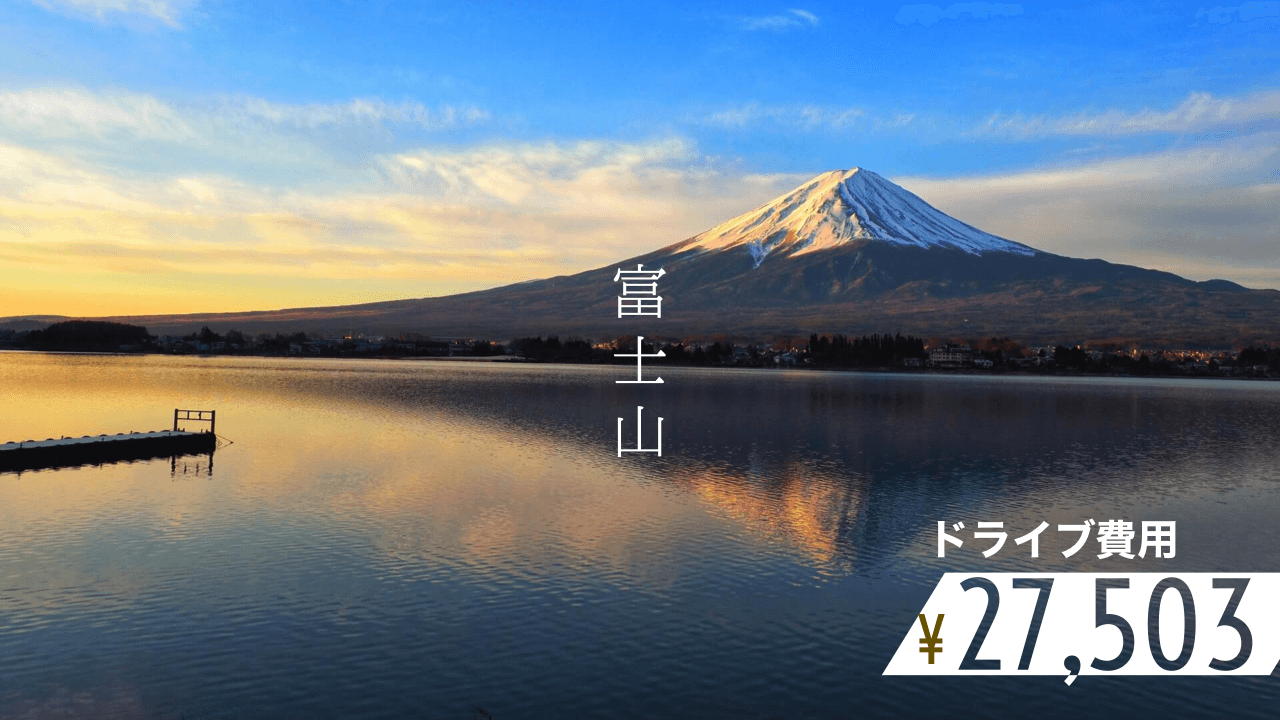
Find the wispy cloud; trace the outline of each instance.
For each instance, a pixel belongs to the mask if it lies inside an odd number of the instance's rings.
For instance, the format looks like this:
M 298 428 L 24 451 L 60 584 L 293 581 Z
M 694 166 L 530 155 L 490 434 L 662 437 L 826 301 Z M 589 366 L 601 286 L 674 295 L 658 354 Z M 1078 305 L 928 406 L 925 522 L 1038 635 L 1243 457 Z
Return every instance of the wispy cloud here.
M 700 119 L 701 124 L 724 128 L 737 129 L 766 124 L 799 129 L 843 129 L 858 123 L 867 115 L 861 108 L 832 108 L 813 105 L 789 106 L 777 106 L 749 103 L 741 106 L 728 108 L 710 113 Z
M 252 97 L 229 98 L 179 106 L 148 95 L 124 91 L 90 91 L 73 88 L 38 88 L 0 94 L 0 128 L 23 129 L 44 135 L 73 136 L 86 134 L 97 137 L 120 133 L 156 140 L 178 140 L 195 138 L 214 124 L 248 126 L 271 125 L 301 129 L 349 126 L 406 125 L 426 130 L 444 130 L 484 122 L 490 118 L 488 111 L 477 107 L 444 105 L 433 109 L 413 100 L 394 103 L 378 98 L 355 99 L 340 103 L 285 104 Z
M 11 280 L 0 292 L 0 315 L 34 312 L 83 313 L 87 303 L 105 313 L 235 310 L 444 294 L 590 269 L 684 239 L 764 202 L 829 167 L 800 174 L 754 174 L 703 157 L 694 141 L 673 135 L 644 142 L 589 141 L 528 143 L 486 142 L 447 146 L 437 133 L 487 122 L 480 109 L 367 99 L 323 104 L 282 104 L 252 97 L 179 104 L 136 93 L 37 88 L 0 94 L 0 274 Z M 1197 277 L 1209 273 L 1256 285 L 1280 286 L 1277 213 L 1280 185 L 1265 176 L 1280 164 L 1279 134 L 1257 133 L 1206 148 L 1099 162 L 1047 172 L 944 181 L 908 180 L 907 187 L 969 223 L 1050 251 L 1154 265 Z M 779 107 L 750 104 L 702 120 L 726 128 L 770 123 L 793 129 L 900 127 L 917 121 L 909 114 L 878 116 L 857 108 Z M 1269 117 L 1265 98 L 1250 97 L 1178 117 Z M 191 283 L 193 266 L 203 278 L 216 278 L 204 295 L 172 292 Z M 296 170 L 294 179 L 278 180 L 261 173 L 262 165 Z M 1108 123 L 1131 126 L 1142 113 L 1112 113 Z M 1198 258 L 1204 259 L 1203 273 L 1185 269 Z M 134 155 L 164 158 L 138 166 Z M 394 133 L 394 142 L 370 141 Z
M 95 163 L 137 168 L 159 173 L 211 171 L 281 176 L 308 167 L 304 175 L 315 176 L 318 168 L 341 156 L 349 163 L 358 163 L 367 155 L 442 134 L 483 125 L 491 119 L 488 111 L 473 106 L 445 105 L 430 107 L 412 100 L 393 102 L 378 98 L 362 98 L 334 103 L 278 103 L 255 97 L 204 98 L 178 103 L 143 94 L 116 90 L 92 91 L 76 88 L 34 88 L 0 93 L 0 140 L 73 158 L 93 158 Z
M 1167 110 L 1147 109 L 1136 111 L 1115 110 L 1094 114 L 1080 114 L 1062 117 L 1028 117 L 1021 115 L 993 115 L 975 129 L 974 134 L 998 136 L 1013 139 L 1027 139 L 1051 136 L 1109 136 L 1155 133 L 1184 133 L 1269 122 L 1280 120 L 1280 91 L 1263 91 L 1241 98 L 1220 98 L 1204 92 L 1192 93 L 1176 107 Z
M 1197 26 L 1202 18 L 1212 24 L 1226 24 L 1236 20 L 1247 21 L 1263 18 L 1269 18 L 1280 17 L 1280 1 L 1273 0 L 1262 2 L 1250 2 L 1237 6 L 1218 6 L 1208 9 L 1202 8 L 1198 9 L 1195 16 L 1196 22 L 1193 27 Z
M 30 0 L 35 4 L 53 12 L 73 17 L 91 19 L 100 23 L 113 22 L 123 17 L 138 16 L 159 22 L 173 29 L 182 29 L 181 17 L 196 4 L 195 0 Z
M 1193 92 L 1174 107 L 1077 113 L 1060 116 L 996 113 L 983 119 L 959 120 L 924 112 L 899 111 L 893 112 L 872 108 L 811 105 L 775 105 L 752 102 L 720 109 L 690 118 L 696 124 L 728 129 L 781 128 L 796 130 L 841 130 L 853 127 L 885 131 L 900 130 L 907 127 L 931 128 L 930 139 L 988 139 L 1021 142 L 1053 137 L 1120 137 L 1153 134 L 1180 134 L 1222 131 L 1249 133 L 1280 127 L 1280 91 L 1267 90 L 1240 97 L 1223 97 L 1204 92 Z
M 378 98 L 352 100 L 344 103 L 295 105 L 274 103 L 255 98 L 223 102 L 222 109 L 225 115 L 241 115 L 248 118 L 301 128 L 314 129 L 325 127 L 353 125 L 403 124 L 414 125 L 427 130 L 442 130 L 482 122 L 490 118 L 489 112 L 480 108 L 447 106 L 431 109 L 418 102 L 390 103 Z
M 1260 133 L 1211 146 L 1101 160 L 1057 169 L 951 179 L 898 178 L 894 179 L 946 212 L 980 228 L 1051 252 L 1079 257 L 1093 257 L 1167 270 L 1200 280 L 1221 277 L 1256 287 L 1280 288 L 1280 183 L 1266 176 L 1280 163 L 1280 133 Z
M 0 274 L 42 278 L 44 291 L 18 283 L 0 294 L 0 302 L 26 302 L 0 310 L 0 315 L 40 312 L 77 312 L 76 278 L 93 272 L 101 313 L 258 308 L 272 301 L 276 287 L 319 289 L 336 282 L 366 300 L 445 294 L 587 269 L 678 241 L 782 192 L 801 178 L 784 175 L 752 175 L 707 163 L 688 140 L 667 138 L 644 143 L 595 142 L 479 145 L 463 149 L 428 148 L 369 157 L 378 178 L 336 163 L 315 167 L 325 177 L 312 188 L 264 185 L 213 173 L 137 174 L 19 146 L 0 144 Z M 219 299 L 170 297 L 195 267 L 229 287 L 270 286 L 250 295 L 225 294 Z M 296 290 L 279 304 L 298 305 L 306 295 Z M 23 268 L 43 268 L 47 275 L 18 272 Z
M 818 26 L 820 22 L 818 16 L 807 10 L 793 8 L 784 13 L 774 15 L 741 17 L 737 19 L 737 23 L 742 29 L 750 31 L 772 31 L 776 32 L 804 28 L 812 28 Z
M 196 133 L 189 121 L 170 105 L 149 95 L 127 92 L 92 92 L 75 89 L 34 89 L 15 92 L 0 93 L 0 125 L 10 134 L 21 131 L 46 136 L 88 136 L 100 138 L 115 134 L 124 134 L 152 139 L 173 141 L 194 138 Z
M 876 121 L 876 127 L 882 129 L 902 128 L 912 124 L 917 117 L 915 113 L 895 113 L 891 118 L 880 119 Z
M 940 20 L 948 19 L 955 20 L 967 15 L 974 19 L 988 19 L 994 17 L 1010 17 L 1024 14 L 1020 4 L 973 2 L 951 4 L 944 8 L 936 5 L 926 4 L 905 5 L 901 7 L 895 17 L 897 24 L 908 25 L 917 23 L 926 27 L 931 26 Z

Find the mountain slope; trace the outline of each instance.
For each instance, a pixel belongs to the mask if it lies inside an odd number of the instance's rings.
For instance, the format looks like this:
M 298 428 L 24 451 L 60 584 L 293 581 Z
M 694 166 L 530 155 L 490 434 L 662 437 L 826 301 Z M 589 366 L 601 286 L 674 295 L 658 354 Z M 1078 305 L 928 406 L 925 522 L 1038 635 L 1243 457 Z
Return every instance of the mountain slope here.
M 825 173 L 773 201 L 687 240 L 597 270 L 453 296 L 334 307 L 247 313 L 147 316 L 110 319 L 141 324 L 158 333 L 186 333 L 207 324 L 218 331 L 234 328 L 244 332 L 323 331 L 405 332 L 498 339 L 549 333 L 603 338 L 629 333 L 675 337 L 721 333 L 762 337 L 779 334 L 899 332 L 944 337 L 1009 336 L 1030 342 L 1078 342 L 1107 339 L 1159 344 L 1193 344 L 1217 347 L 1280 342 L 1280 291 L 1248 289 L 1222 280 L 1195 282 L 1170 273 L 1043 252 L 978 230 L 931 207 L 925 201 L 869 171 L 858 169 Z M 663 318 L 616 318 L 616 303 L 621 287 L 612 281 L 617 268 L 632 269 L 638 264 L 667 271 L 659 282 L 664 307 Z
M 905 246 L 954 248 L 977 255 L 987 252 L 1008 252 L 1028 256 L 1036 254 L 1032 248 L 984 232 L 942 213 L 913 194 L 870 171 L 856 168 L 851 170 L 828 172 L 764 205 L 696 236 L 688 245 L 689 249 L 715 251 L 745 246 L 758 267 L 770 253 L 789 257 L 836 248 L 861 240 L 876 240 Z

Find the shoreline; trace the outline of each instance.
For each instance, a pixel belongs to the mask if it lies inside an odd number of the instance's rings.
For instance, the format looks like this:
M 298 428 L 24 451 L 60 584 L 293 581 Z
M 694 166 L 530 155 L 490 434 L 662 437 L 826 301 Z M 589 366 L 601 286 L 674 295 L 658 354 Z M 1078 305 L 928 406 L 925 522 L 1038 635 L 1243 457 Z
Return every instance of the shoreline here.
M 1089 372 L 1076 369 L 1029 370 L 1005 367 L 989 369 L 977 368 L 947 368 L 880 366 L 853 366 L 847 367 L 803 365 L 782 366 L 723 364 L 697 364 L 685 362 L 677 364 L 669 363 L 650 367 L 681 368 L 696 368 L 761 372 L 789 371 L 816 372 L 851 372 L 879 374 L 984 377 L 1106 378 L 1274 381 L 1280 380 L 1280 373 L 1274 371 L 1264 376 L 1254 374 L 1166 372 L 1154 369 L 1145 373 Z M 128 357 L 149 356 L 201 358 L 263 358 L 295 360 L 385 361 L 498 363 L 520 365 L 570 365 L 634 367 L 634 362 L 616 362 L 533 359 L 507 355 L 477 356 L 315 355 L 293 355 L 242 353 L 195 353 L 127 352 L 99 350 L 43 350 L 23 348 L 0 348 L 0 353 L 16 353 Z

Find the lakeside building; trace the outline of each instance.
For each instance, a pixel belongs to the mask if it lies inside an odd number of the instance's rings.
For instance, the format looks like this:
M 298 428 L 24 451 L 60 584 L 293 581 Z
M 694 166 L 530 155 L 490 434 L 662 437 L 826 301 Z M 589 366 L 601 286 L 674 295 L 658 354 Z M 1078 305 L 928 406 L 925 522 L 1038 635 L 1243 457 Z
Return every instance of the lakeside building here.
M 930 367 L 949 368 L 958 368 L 973 365 L 973 353 L 971 348 L 967 346 L 949 346 L 938 348 L 929 351 L 928 363 Z

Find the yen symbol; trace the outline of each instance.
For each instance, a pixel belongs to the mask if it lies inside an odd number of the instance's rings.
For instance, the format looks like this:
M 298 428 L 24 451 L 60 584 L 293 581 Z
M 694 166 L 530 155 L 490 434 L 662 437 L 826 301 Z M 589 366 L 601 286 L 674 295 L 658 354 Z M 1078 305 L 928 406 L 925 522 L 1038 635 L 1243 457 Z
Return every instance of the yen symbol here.
M 935 657 L 935 653 L 940 653 L 944 650 L 941 646 L 942 640 L 939 633 L 944 618 L 944 614 L 938 614 L 931 632 L 927 623 L 926 616 L 922 613 L 918 615 L 924 635 L 920 640 L 921 647 L 920 652 L 929 654 L 928 663 L 934 665 Z

